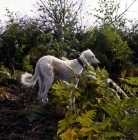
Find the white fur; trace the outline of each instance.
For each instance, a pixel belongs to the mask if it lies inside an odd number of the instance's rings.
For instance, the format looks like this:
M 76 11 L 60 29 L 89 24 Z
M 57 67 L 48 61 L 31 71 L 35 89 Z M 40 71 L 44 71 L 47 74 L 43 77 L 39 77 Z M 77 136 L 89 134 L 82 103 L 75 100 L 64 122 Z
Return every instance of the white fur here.
M 33 75 L 29 73 L 26 72 L 26 73 L 22 75 L 21 79 L 21 83 L 22 83 L 27 86 L 34 86 L 35 85 L 35 81 L 29 82 L 31 81 L 28 82 L 29 77 L 31 80 L 33 76 Z M 27 77 L 27 78 L 26 79 L 26 77 Z
M 26 73 L 22 75 L 21 79 L 21 83 L 27 86 L 35 86 L 37 79 L 39 83 L 39 90 L 38 97 L 41 101 L 46 102 L 47 102 L 47 95 L 50 88 L 52 84 L 55 77 L 59 79 L 61 79 L 67 82 L 73 82 L 73 83 L 76 87 L 78 83 L 78 79 L 74 77 L 73 72 L 72 74 L 71 69 L 77 74 L 81 74 L 83 67 L 77 60 L 78 59 L 70 60 L 62 60 L 50 55 L 48 55 L 40 58 L 36 64 L 34 77 L 32 74 Z M 99 62 L 95 57 L 95 55 L 89 49 L 87 50 L 82 52 L 79 58 L 82 62 L 84 66 L 87 60 L 89 63 L 98 64 Z

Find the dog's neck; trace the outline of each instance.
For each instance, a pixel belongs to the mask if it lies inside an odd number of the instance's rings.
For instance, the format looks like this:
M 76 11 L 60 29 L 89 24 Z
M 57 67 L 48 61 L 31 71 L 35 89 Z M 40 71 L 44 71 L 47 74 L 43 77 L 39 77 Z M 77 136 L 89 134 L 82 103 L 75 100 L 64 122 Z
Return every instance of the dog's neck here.
M 84 65 L 81 59 L 80 58 L 79 56 L 77 59 L 77 60 L 80 65 L 84 68 Z

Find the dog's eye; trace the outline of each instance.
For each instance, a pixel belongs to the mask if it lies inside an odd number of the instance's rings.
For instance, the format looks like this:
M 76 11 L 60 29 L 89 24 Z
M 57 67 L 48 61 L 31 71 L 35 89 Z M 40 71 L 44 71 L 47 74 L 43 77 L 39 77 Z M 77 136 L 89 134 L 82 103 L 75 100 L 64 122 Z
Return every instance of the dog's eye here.
M 91 57 L 94 58 L 94 56 Z

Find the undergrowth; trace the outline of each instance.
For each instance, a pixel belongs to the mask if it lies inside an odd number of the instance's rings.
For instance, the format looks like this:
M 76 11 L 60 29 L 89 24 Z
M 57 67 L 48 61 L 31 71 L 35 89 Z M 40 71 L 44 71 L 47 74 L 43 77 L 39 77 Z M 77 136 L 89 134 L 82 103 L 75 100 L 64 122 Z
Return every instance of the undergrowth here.
M 76 96 L 76 101 L 75 108 L 66 108 L 64 119 L 60 120 L 58 123 L 58 130 L 57 134 L 54 139 L 57 140 L 85 140 L 83 139 L 92 140 L 105 140 L 122 139 L 129 140 L 133 139 L 137 140 L 138 130 L 137 124 L 138 122 L 138 100 L 136 97 L 130 98 L 127 96 L 122 96 L 118 89 L 118 85 L 113 82 L 114 88 L 109 84 L 107 79 L 109 75 L 105 69 L 101 70 L 98 68 L 95 70 L 88 64 L 80 78 L 78 89 L 70 84 L 66 84 L 62 81 L 54 84 L 52 88 L 52 92 L 55 96 L 53 102 L 59 107 L 65 110 L 65 106 L 70 97 L 69 98 L 70 93 L 74 93 L 74 96 Z M 123 95 L 125 92 L 122 89 Z
M 19 113 L 20 116 L 26 117 L 29 121 L 33 121 L 48 114 L 50 112 L 50 108 L 54 107 L 60 111 L 62 115 L 58 123 L 58 129 L 57 133 L 54 138 L 56 140 L 118 140 L 138 140 L 138 126 L 137 128 L 138 120 L 138 98 L 135 96 L 131 97 L 116 84 L 115 85 L 113 80 L 111 85 L 108 80 L 108 74 L 106 70 L 98 68 L 95 71 L 91 65 L 87 65 L 84 71 L 81 76 L 76 76 L 80 79 L 78 87 L 76 87 L 72 84 L 63 81 L 59 81 L 53 84 L 52 89 L 49 94 L 50 98 L 50 102 L 48 106 L 48 108 L 40 105 L 29 110 L 24 110 Z M 73 107 L 68 107 L 68 102 L 71 97 L 76 97 L 75 106 Z

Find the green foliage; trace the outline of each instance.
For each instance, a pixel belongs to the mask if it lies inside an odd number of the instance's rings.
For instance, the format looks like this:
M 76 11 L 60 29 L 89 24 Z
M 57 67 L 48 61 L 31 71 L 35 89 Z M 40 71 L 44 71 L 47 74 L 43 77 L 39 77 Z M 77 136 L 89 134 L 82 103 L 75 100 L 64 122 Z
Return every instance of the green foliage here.
M 74 2 L 76 1 L 60 0 L 50 0 L 46 2 L 41 1 L 37 3 L 37 8 L 39 16 L 40 23 L 39 24 L 43 30 L 43 31 L 47 31 L 45 30 L 48 29 L 51 31 L 51 35 L 53 39 L 49 42 L 48 47 L 49 51 L 53 52 L 51 53 L 58 57 L 64 57 L 68 56 L 68 58 L 72 57 L 75 51 L 78 50 L 79 42 L 76 36 L 77 33 L 84 32 L 80 29 L 83 27 L 78 26 L 78 13 L 81 13 L 82 7 L 82 1 Z M 44 24 L 45 22 L 45 26 Z
M 77 119 L 77 120 L 82 126 L 86 127 L 90 127 L 92 125 L 93 121 L 92 121 L 94 118 L 96 114 L 94 110 L 91 110 L 87 112 L 84 114 L 85 113 L 80 113 L 82 114 L 78 116 Z
M 21 72 L 17 71 L 16 70 L 12 76 L 10 69 L 9 71 L 9 69 L 4 67 L 0 67 L 0 97 L 0 101 L 11 100 L 12 100 L 12 95 L 11 97 L 9 91 L 6 91 L 8 90 L 4 87 L 2 85 L 8 85 L 12 80 L 19 80 L 21 75 Z M 2 84 L 1 86 L 1 82 Z
M 138 111 L 137 113 L 138 99 L 136 98 L 130 98 L 128 99 L 115 101 L 111 103 L 106 104 L 103 108 L 104 108 L 105 112 L 109 114 L 112 118 L 112 123 L 114 127 L 115 128 L 116 128 L 120 129 L 120 133 L 121 131 L 124 135 L 124 138 L 129 139 L 133 137 L 134 137 L 135 131 L 137 131 L 137 128 L 138 130 L 136 123 L 137 125 L 138 118 L 137 120 Z
M 36 106 L 30 109 L 26 109 L 22 110 L 18 113 L 18 116 L 23 116 L 24 117 L 31 122 L 40 118 L 42 118 L 42 117 L 47 115 L 50 114 L 51 110 L 50 112 L 51 108 L 47 105 L 48 106 L 42 105 L 38 105 L 40 106 Z
M 98 0 L 98 6 L 99 4 L 98 8 L 95 8 L 93 14 L 96 18 L 95 23 L 97 23 L 101 25 L 112 25 L 117 28 L 124 29 L 122 28 L 126 27 L 126 23 L 130 22 L 126 18 L 124 18 L 125 14 L 125 12 L 123 13 L 119 13 L 120 6 L 120 2 L 116 0 Z
M 86 39 L 84 36 L 83 46 L 86 47 L 90 47 L 91 45 L 91 49 L 95 52 L 96 56 L 100 61 L 101 65 L 105 66 L 109 73 L 110 74 L 114 72 L 119 67 L 119 69 L 122 69 L 125 63 L 129 62 L 127 61 L 126 61 L 132 54 L 132 52 L 130 48 L 128 47 L 127 42 L 122 39 L 117 29 L 116 29 L 109 25 L 104 25 L 98 28 L 95 28 L 91 30 L 86 34 Z M 131 66 L 130 64 L 129 66 Z M 112 71 L 113 69 L 114 71 Z M 128 65 L 127 66 L 128 68 Z
M 5 66 L 13 70 L 14 71 L 15 69 L 22 70 L 24 65 L 23 62 L 24 57 L 30 53 L 32 48 L 38 46 L 39 44 L 38 34 L 40 37 L 41 35 L 39 30 L 32 29 L 34 28 L 30 25 L 24 27 L 18 23 L 15 22 L 11 24 L 10 23 L 8 24 L 6 30 L 2 36 L 2 45 L 0 46 L 1 52 L 0 60 L 3 61 L 4 65 Z
M 33 68 L 31 64 L 30 66 L 30 57 L 31 56 L 27 55 L 23 58 L 24 70 L 29 71 L 33 71 Z
M 136 38 L 137 34 L 135 34 L 137 31 L 137 23 L 135 23 L 131 30 L 127 25 L 129 21 L 131 25 L 131 22 L 125 18 L 125 13 L 127 10 L 122 13 L 119 13 L 120 5 L 119 1 L 115 0 L 99 0 L 98 3 L 98 8 L 95 8 L 92 14 L 96 17 L 95 23 L 97 24 L 98 22 L 98 26 L 92 27 L 92 29 L 87 32 L 83 42 L 84 43 L 83 48 L 88 48 L 91 46 L 92 50 L 93 50 L 100 61 L 102 66 L 106 66 L 106 68 L 108 71 L 110 75 L 114 75 L 117 77 L 122 69 L 126 69 L 126 70 L 130 69 L 136 65 L 133 63 L 132 56 L 135 61 L 137 61 L 137 48 L 135 44 L 136 44 L 137 40 Z
M 65 115 L 65 119 L 59 121 L 59 125 L 60 129 L 59 128 L 57 134 L 61 134 L 59 133 L 66 131 L 64 130 L 68 129 L 68 127 L 75 123 L 76 122 L 78 122 L 76 120 L 77 114 L 74 114 L 72 109 L 68 109 L 68 110 Z
M 79 52 L 76 53 L 76 50 L 78 50 L 79 43 L 77 38 L 76 35 L 76 31 L 79 32 L 81 31 L 80 26 L 78 30 L 77 27 L 77 20 L 78 13 L 81 8 L 73 9 L 73 7 L 77 7 L 77 3 L 76 3 L 69 1 L 61 1 L 57 0 L 51 1 L 51 0 L 43 3 L 42 1 L 41 1 L 37 3 L 38 5 L 37 13 L 40 15 L 38 20 L 37 18 L 32 20 L 33 19 L 22 17 L 24 18 L 18 18 L 17 14 L 15 14 L 7 9 L 7 15 L 9 19 L 9 20 L 6 25 L 4 32 L 0 36 L 0 62 L 2 61 L 4 67 L 7 67 L 13 71 L 13 72 L 18 69 L 18 70 L 27 71 L 32 71 L 32 67 L 41 56 L 49 54 L 49 55 L 53 55 L 57 57 L 66 57 L 70 58 L 75 57 L 76 59 L 76 56 Z M 16 19 L 17 17 L 18 19 L 17 21 Z
M 85 70 L 79 78 L 80 80 L 78 88 L 73 87 L 73 86 L 62 81 L 55 83 L 52 88 L 54 96 L 53 101 L 57 100 L 56 101 L 57 106 L 64 107 L 65 117 L 59 121 L 58 125 L 58 129 L 57 136 L 55 136 L 55 139 L 72 140 L 80 139 L 95 140 L 95 139 L 99 140 L 104 139 L 102 140 L 125 139 L 135 139 L 138 130 L 137 125 L 138 117 L 138 113 L 137 109 L 138 105 L 138 98 L 129 98 L 125 96 L 122 98 L 121 94 L 117 95 L 119 90 L 114 90 L 109 86 L 107 81 L 108 75 L 107 71 L 105 69 L 101 70 L 98 67 L 96 71 L 89 65 L 87 65 Z M 76 97 L 76 103 L 75 108 L 65 108 L 66 103 L 62 101 L 65 99 L 67 103 L 71 93 L 80 95 Z M 68 98 L 62 98 L 66 96 Z M 120 95 L 120 98 L 117 97 Z M 95 79 L 94 77 L 95 74 Z
M 14 72 L 12 75 L 11 72 L 8 68 L 2 67 L 0 67 L 0 83 L 2 81 L 6 83 L 7 82 L 9 81 L 7 80 L 15 80 L 20 81 L 20 79 L 22 72 L 18 70 L 14 71 Z
M 9 70 L 4 67 L 0 67 L 0 80 L 11 78 L 11 74 L 10 74 Z
M 98 12 L 94 15 L 97 19 L 96 22 L 100 22 L 101 20 L 102 24 L 108 24 L 112 23 L 115 19 L 115 16 L 117 15 L 115 15 L 118 11 L 119 7 L 119 3 L 115 0 L 111 1 L 107 0 L 100 0 L 98 1 L 99 7 L 99 9 L 96 9 L 95 7 L 95 11 Z
M 122 89 L 132 96 L 137 96 L 138 92 L 138 77 L 127 77 L 125 78 L 120 78 L 122 85 L 121 83 L 121 87 L 124 88 Z
M 72 96 L 79 97 L 80 95 L 77 88 L 72 84 L 70 84 L 64 81 L 59 81 L 57 82 L 56 83 L 52 85 L 52 94 L 53 94 L 55 98 L 53 99 L 52 103 L 56 104 L 57 108 L 63 109 L 63 111 L 68 102 L 70 98 L 74 97 Z M 73 93 L 75 92 L 75 94 L 71 94 Z
M 31 122 L 38 119 L 39 118 L 41 118 L 40 114 L 44 113 L 45 111 L 46 110 L 42 109 L 41 105 L 40 107 L 38 106 L 34 107 L 33 109 L 29 110 L 26 109 L 19 112 L 18 115 L 19 116 L 25 116 L 25 118 L 26 118 Z

